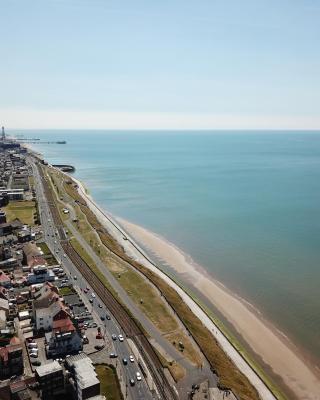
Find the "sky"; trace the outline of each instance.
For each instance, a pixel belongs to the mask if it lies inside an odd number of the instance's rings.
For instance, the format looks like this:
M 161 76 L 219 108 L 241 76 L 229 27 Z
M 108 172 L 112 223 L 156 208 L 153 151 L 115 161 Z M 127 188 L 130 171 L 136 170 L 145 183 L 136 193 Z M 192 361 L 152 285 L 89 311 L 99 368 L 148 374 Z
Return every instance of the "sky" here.
M 320 0 L 314 0 L 134 0 L 31 0 L 0 0 L 1 19 L 0 26 L 0 124 L 9 128 L 184 129 L 320 129 Z

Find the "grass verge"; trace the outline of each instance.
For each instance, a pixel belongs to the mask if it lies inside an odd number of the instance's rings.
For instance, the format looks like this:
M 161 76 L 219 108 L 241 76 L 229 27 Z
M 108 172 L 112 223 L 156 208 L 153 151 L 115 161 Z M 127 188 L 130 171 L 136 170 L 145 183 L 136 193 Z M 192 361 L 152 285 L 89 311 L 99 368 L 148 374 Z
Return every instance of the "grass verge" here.
M 35 224 L 34 218 L 36 215 L 36 201 L 10 201 L 8 205 L 2 208 L 6 212 L 7 220 L 8 222 L 12 221 L 17 218 L 24 224 L 33 225 Z
M 100 394 L 105 396 L 107 400 L 122 400 L 123 398 L 115 368 L 112 366 L 101 364 L 99 364 L 94 366 L 97 374 L 100 381 Z

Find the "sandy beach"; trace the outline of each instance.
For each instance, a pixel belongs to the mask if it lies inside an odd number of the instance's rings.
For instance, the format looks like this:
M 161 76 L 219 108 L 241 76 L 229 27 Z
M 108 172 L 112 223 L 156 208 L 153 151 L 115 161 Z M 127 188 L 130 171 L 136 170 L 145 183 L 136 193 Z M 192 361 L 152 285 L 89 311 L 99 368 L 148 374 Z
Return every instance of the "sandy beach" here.
M 215 307 L 222 313 L 257 354 L 262 358 L 296 395 L 299 399 L 312 400 L 320 399 L 320 379 L 304 361 L 299 356 L 290 345 L 280 338 L 279 332 L 275 331 L 252 311 L 248 307 L 245 302 L 233 295 L 220 284 L 194 266 L 191 260 L 187 257 L 176 247 L 164 239 L 142 227 L 118 218 L 120 223 L 128 233 L 145 247 L 162 259 L 176 271 L 191 279 L 195 287 L 202 292 Z
M 320 400 L 320 381 L 319 376 L 302 358 L 296 349 L 284 340 L 278 332 L 260 318 L 257 312 L 253 312 L 246 302 L 236 296 L 221 284 L 208 275 L 201 267 L 197 267 L 190 257 L 185 254 L 174 245 L 156 234 L 140 226 L 120 218 L 116 218 L 99 207 L 85 189 L 81 182 L 72 177 L 78 185 L 79 194 L 86 199 L 88 206 L 95 214 L 99 220 L 124 248 L 127 254 L 149 268 L 160 276 L 177 291 L 183 300 L 211 332 L 226 353 L 256 388 L 262 400 L 275 400 L 274 396 L 259 377 L 230 343 L 221 331 L 197 304 L 178 285 L 159 269 L 155 265 L 138 243 L 151 252 L 159 257 L 178 273 L 193 283 L 224 316 L 251 347 L 276 374 L 280 376 L 285 383 L 295 395 L 297 399 L 306 400 Z

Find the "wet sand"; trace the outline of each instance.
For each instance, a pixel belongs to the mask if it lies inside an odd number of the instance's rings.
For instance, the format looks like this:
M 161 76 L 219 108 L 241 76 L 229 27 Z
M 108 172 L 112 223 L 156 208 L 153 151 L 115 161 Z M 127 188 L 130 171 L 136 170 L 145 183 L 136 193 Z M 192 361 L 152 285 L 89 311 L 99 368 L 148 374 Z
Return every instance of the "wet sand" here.
M 284 382 L 295 394 L 299 399 L 310 400 L 320 400 L 320 378 L 299 352 L 294 346 L 285 340 L 277 330 L 267 323 L 242 300 L 231 293 L 221 284 L 208 275 L 201 267 L 195 265 L 190 258 L 172 244 L 159 236 L 142 227 L 118 218 L 119 222 L 129 234 L 146 248 L 158 256 L 177 272 L 183 275 L 188 281 L 192 281 L 195 287 L 215 306 L 234 327 L 243 338 L 251 347 L 275 373 L 281 377 Z

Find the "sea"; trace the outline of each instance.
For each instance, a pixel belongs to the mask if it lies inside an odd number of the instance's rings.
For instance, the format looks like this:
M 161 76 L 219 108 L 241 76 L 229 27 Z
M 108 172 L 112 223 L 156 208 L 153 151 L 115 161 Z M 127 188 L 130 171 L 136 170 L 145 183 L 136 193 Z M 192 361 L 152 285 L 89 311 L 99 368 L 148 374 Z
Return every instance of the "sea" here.
M 162 236 L 179 247 L 225 286 L 251 303 L 297 345 L 320 364 L 320 132 L 286 131 L 140 131 L 53 130 L 49 131 L 28 131 L 10 132 L 49 141 L 66 140 L 67 144 L 32 144 L 33 149 L 42 153 L 49 162 L 75 165 L 75 177 L 83 182 L 96 202 L 112 214 L 141 225 Z

